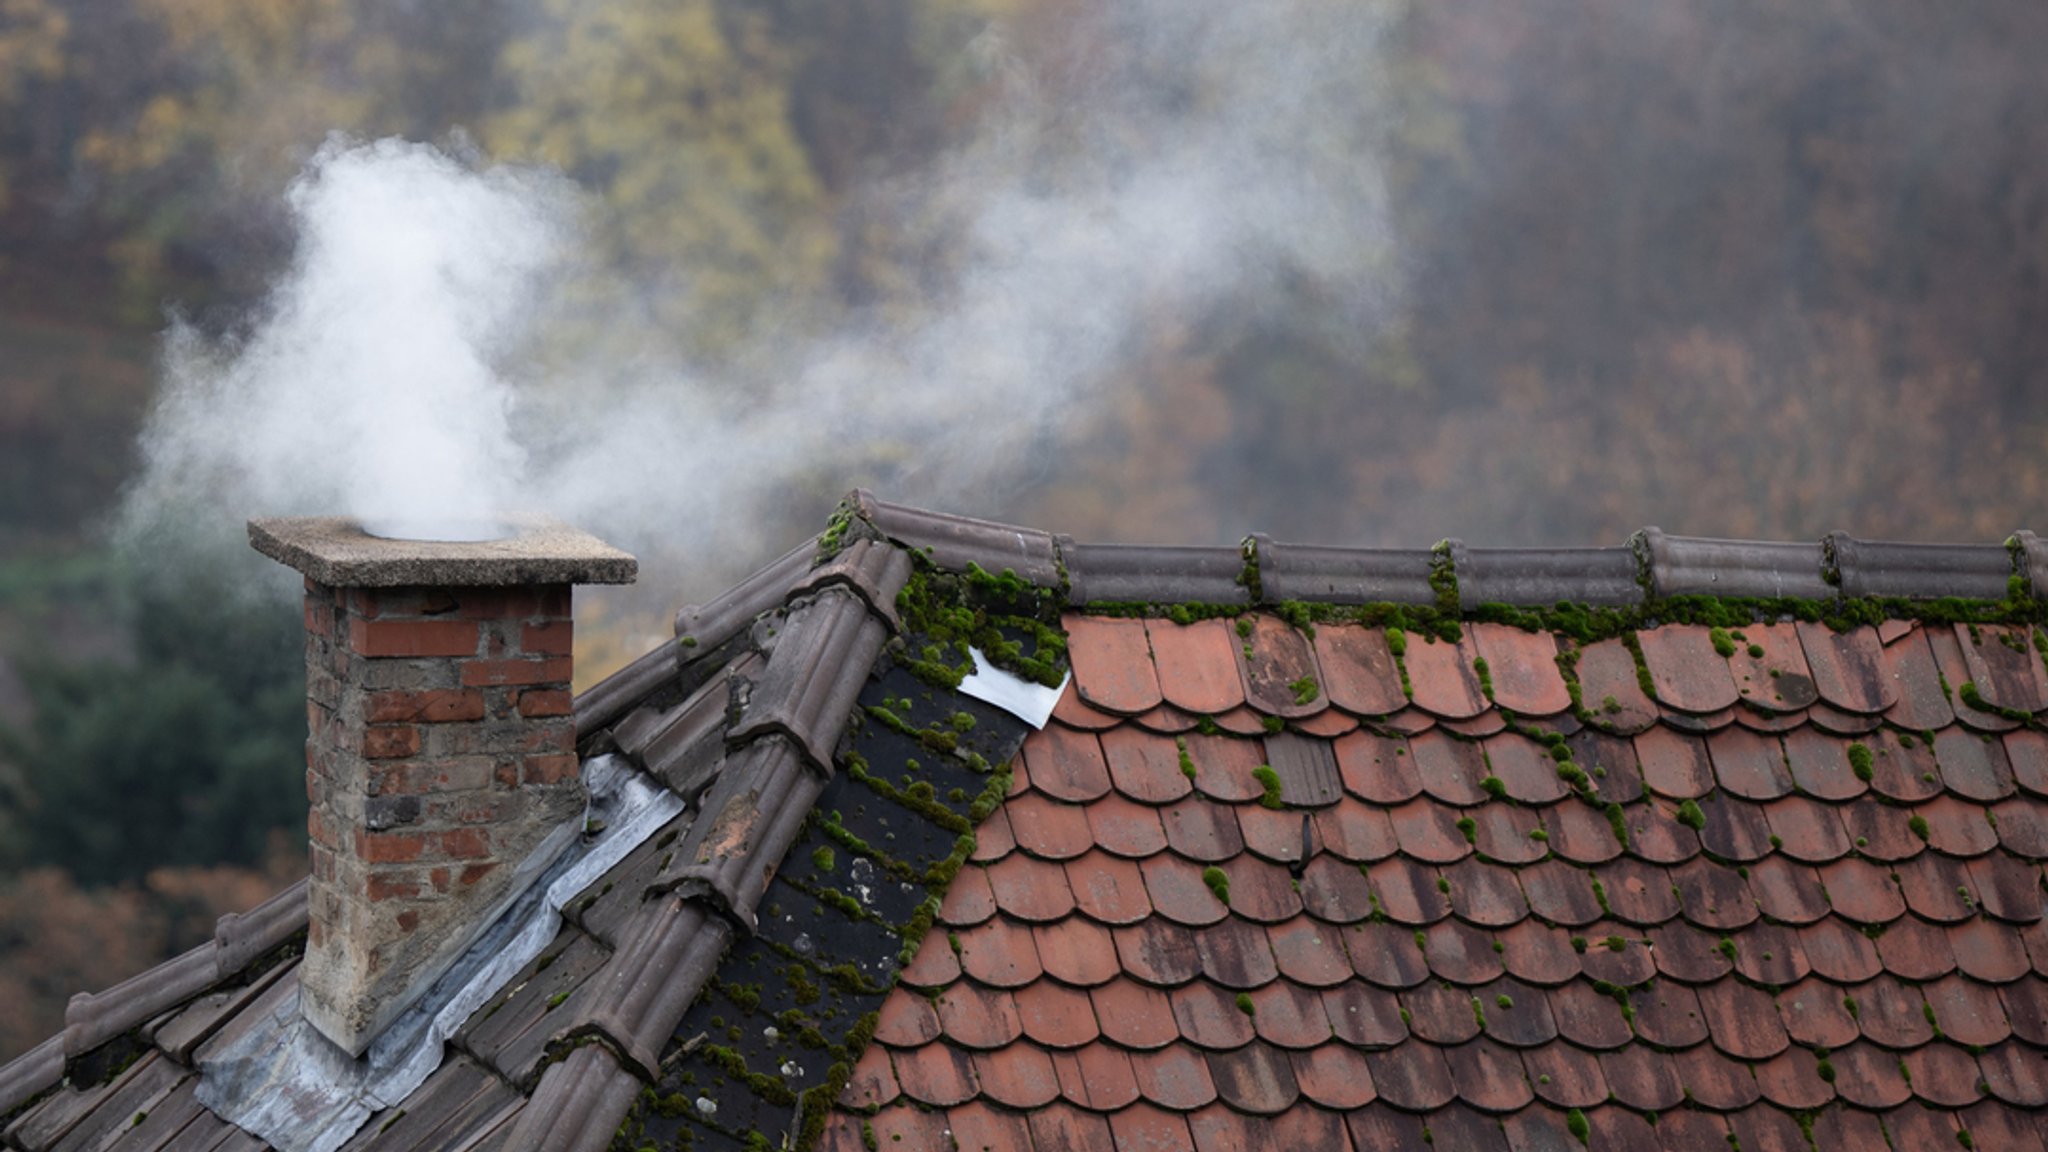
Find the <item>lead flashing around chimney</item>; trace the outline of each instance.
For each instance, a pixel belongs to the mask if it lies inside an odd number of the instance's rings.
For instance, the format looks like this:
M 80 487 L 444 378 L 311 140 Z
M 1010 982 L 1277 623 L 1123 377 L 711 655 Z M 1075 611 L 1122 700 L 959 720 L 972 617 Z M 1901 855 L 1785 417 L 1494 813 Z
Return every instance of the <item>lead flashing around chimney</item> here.
M 518 534 L 498 541 L 448 542 L 387 539 L 367 535 L 357 520 L 339 517 L 256 519 L 248 523 L 249 539 L 255 550 L 329 587 L 486 586 L 557 584 L 628 584 L 638 576 L 636 558 L 583 532 L 545 517 L 508 518 Z

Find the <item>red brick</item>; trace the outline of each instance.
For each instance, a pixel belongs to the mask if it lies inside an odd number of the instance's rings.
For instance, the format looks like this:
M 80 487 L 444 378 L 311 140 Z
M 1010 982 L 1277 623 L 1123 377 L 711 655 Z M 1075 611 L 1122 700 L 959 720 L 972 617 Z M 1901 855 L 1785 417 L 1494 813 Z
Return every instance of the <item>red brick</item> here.
M 573 751 L 575 740 L 574 726 L 566 723 L 556 723 L 543 726 L 536 725 L 524 733 L 521 743 L 521 751 L 530 754 L 566 753 Z
M 415 930 L 418 924 L 419 916 L 417 910 L 409 909 L 400 913 L 395 921 L 402 932 L 409 933 Z M 382 952 L 377 955 L 381 960 Z
M 418 877 L 403 873 L 373 873 L 367 877 L 366 899 L 373 903 L 394 899 L 417 899 L 421 893 Z
M 555 584 L 483 589 L 464 592 L 458 612 L 464 617 L 472 619 L 506 619 L 567 618 L 571 613 L 571 587 L 566 584 Z
M 473 864 L 464 867 L 458 879 L 458 883 L 464 886 L 471 886 L 479 882 L 500 866 L 497 861 Z
M 436 893 L 445 894 L 449 889 L 451 881 L 450 869 L 445 866 L 432 868 L 428 874 L 430 884 Z
M 439 824 L 484 825 L 500 823 L 510 819 L 518 809 L 515 799 L 507 793 L 489 792 L 447 797 L 434 801 L 427 808 L 424 819 Z
M 309 840 L 317 848 L 335 849 L 341 847 L 341 831 L 322 809 L 309 809 L 308 818 L 308 828 Z
M 350 625 L 350 647 L 355 653 L 369 657 L 454 657 L 473 656 L 478 650 L 479 637 L 478 626 L 470 620 L 374 620 L 354 619 Z
M 474 690 L 429 690 L 413 692 L 400 691 L 380 692 L 369 697 L 367 722 L 373 724 L 396 723 L 445 723 L 481 720 L 485 714 L 485 702 L 482 694 Z
M 416 755 L 420 748 L 420 734 L 416 728 L 409 726 L 371 727 L 364 732 L 362 747 L 365 759 L 395 759 Z
M 524 783 L 543 785 L 560 783 L 576 779 L 579 773 L 579 765 L 574 755 L 545 755 L 526 758 L 523 774 Z
M 399 863 L 417 860 L 426 849 L 426 834 L 414 832 L 373 832 L 359 828 L 354 830 L 354 846 L 357 857 L 368 863 Z
M 462 665 L 461 681 L 464 686 L 473 687 L 567 683 L 572 673 L 572 661 L 565 656 L 539 659 L 474 660 Z
M 564 656 L 573 654 L 573 622 L 569 620 L 549 620 L 525 624 L 521 630 L 521 650 L 528 654 L 560 655 Z
M 309 598 L 304 606 L 304 626 L 307 634 L 324 638 L 332 636 L 332 613 L 330 607 Z
M 487 830 L 482 828 L 461 828 L 438 833 L 438 846 L 441 853 L 448 857 L 458 859 L 476 859 L 486 857 L 490 854 L 490 837 Z
M 481 757 L 379 765 L 370 772 L 369 795 L 422 795 L 480 790 L 489 786 L 493 772 L 493 762 Z
M 573 714 L 573 694 L 567 690 L 557 689 L 522 690 L 518 695 L 517 710 L 523 718 L 539 718 L 568 716 Z
M 310 848 L 310 874 L 314 880 L 325 883 L 331 883 L 334 877 L 334 856 L 330 850 L 316 845 Z

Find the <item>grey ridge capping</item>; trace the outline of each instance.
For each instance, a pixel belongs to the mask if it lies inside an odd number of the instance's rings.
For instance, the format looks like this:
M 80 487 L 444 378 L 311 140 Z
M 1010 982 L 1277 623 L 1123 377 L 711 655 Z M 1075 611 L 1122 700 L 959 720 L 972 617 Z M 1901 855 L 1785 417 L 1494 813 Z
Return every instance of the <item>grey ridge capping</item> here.
M 1059 562 L 1052 535 L 1044 531 L 913 508 L 881 501 L 865 490 L 857 490 L 848 497 L 848 504 L 884 535 L 921 554 L 939 567 L 963 572 L 971 562 L 994 574 L 1011 569 L 1021 578 L 1041 587 L 1059 587 Z
M 1191 603 L 1250 606 L 1249 590 L 1239 582 L 1245 563 L 1240 549 L 1220 547 L 1079 544 L 1060 536 L 1059 548 L 1066 565 L 1070 601 L 1077 605 L 1104 602 Z
M 1955 597 L 1991 600 L 2003 599 L 2008 593 L 2007 581 L 2014 573 L 2014 557 L 2002 545 L 1938 544 L 1861 541 L 1840 531 L 1826 536 L 1824 543 L 1843 596 L 1863 596 L 1929 598 Z
M 783 604 L 792 585 L 810 569 L 819 551 L 817 537 L 811 537 L 705 605 L 687 605 L 676 614 L 675 634 L 682 649 L 681 660 L 685 664 L 715 651 L 751 624 L 757 616 Z
M 1466 549 L 1454 547 L 1453 555 L 1461 608 L 1470 610 L 1488 602 L 1523 607 L 1549 606 L 1564 601 L 1610 607 L 1641 605 L 1647 594 L 1640 581 L 1637 558 L 1627 546 L 1597 548 Z
M 1261 535 L 1252 536 L 1263 597 L 1269 602 L 1306 601 L 1346 604 L 1386 603 L 1431 604 L 1436 595 L 1429 581 L 1433 553 L 1429 550 L 1372 550 L 1275 542 Z
M 257 551 L 329 587 L 492 586 L 527 584 L 627 584 L 637 577 L 637 560 L 588 534 L 543 517 L 509 519 L 518 534 L 497 541 L 449 542 L 383 539 L 365 534 L 356 519 L 337 517 L 254 519 L 248 523 L 249 541 Z
M 2021 530 L 2013 534 L 2010 542 L 2020 574 L 2028 578 L 2031 594 L 2036 598 L 2048 598 L 2048 541 L 2044 541 L 2031 531 Z
M 1838 593 L 1824 578 L 1822 544 L 1722 540 L 1671 536 L 1652 526 L 1638 533 L 1634 541 L 1650 574 L 1652 594 L 1660 598 L 1689 595 L 1749 598 L 1833 599 Z

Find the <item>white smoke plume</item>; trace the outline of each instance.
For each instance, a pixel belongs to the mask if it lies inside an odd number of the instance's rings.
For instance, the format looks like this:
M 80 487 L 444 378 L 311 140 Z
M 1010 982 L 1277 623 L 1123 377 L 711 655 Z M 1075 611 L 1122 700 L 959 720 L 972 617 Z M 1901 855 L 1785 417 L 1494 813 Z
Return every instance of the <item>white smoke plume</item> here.
M 971 46 L 975 66 L 1000 78 L 1007 97 L 970 142 L 921 172 L 895 174 L 870 200 L 953 239 L 943 284 L 921 307 L 851 320 L 828 333 L 764 332 L 733 369 L 644 359 L 645 334 L 578 315 L 576 354 L 541 377 L 533 366 L 572 306 L 551 292 L 574 263 L 578 199 L 559 177 L 456 160 L 425 144 L 329 144 L 290 191 L 300 242 L 290 273 L 245 339 L 215 344 L 179 329 L 168 344 L 162 395 L 145 434 L 143 470 L 125 509 L 131 535 L 187 521 L 194 508 L 237 531 L 244 516 L 322 513 L 470 518 L 501 509 L 544 509 L 644 554 L 764 556 L 763 523 L 791 513 L 816 524 L 827 509 L 785 505 L 873 479 L 887 496 L 968 511 L 996 511 L 1015 479 L 1057 467 L 1063 435 L 1124 384 L 1136 335 L 1148 318 L 1268 309 L 1283 279 L 1312 280 L 1350 333 L 1368 338 L 1394 308 L 1385 184 L 1376 142 L 1385 127 L 1379 61 L 1390 8 L 1317 0 L 1225 6 L 1159 0 L 1113 6 L 1106 26 L 1075 33 L 1087 68 L 1049 79 L 1011 54 L 994 28 Z

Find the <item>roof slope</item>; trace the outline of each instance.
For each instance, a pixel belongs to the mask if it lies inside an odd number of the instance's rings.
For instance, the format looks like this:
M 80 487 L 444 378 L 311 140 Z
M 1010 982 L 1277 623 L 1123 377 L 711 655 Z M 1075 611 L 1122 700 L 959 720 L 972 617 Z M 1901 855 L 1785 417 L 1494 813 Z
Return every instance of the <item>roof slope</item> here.
M 1248 541 L 1242 549 L 1106 546 L 886 504 L 856 492 L 822 535 L 676 623 L 678 637 L 577 700 L 580 751 L 622 756 L 690 807 L 571 903 L 553 945 L 462 1027 L 435 1075 L 356 1134 L 348 1148 L 746 1147 L 772 1143 L 965 1147 L 1243 1147 L 1260 1125 L 1319 1146 L 1562 1147 L 1833 1147 L 1889 1129 L 1899 1148 L 1970 1133 L 1976 1147 L 2040 1148 L 2030 1126 L 2048 1100 L 2048 953 L 2040 862 L 2048 853 L 2048 673 L 2038 652 L 2048 552 L 2026 532 L 2001 546 L 1691 541 L 1647 530 L 1620 549 L 1367 551 Z M 196 1102 L 194 1066 L 289 999 L 304 900 L 289 893 L 191 955 L 73 1007 L 66 1033 L 0 1071 L 4 1138 L 14 1147 L 260 1148 Z M 954 689 L 967 641 L 1029 676 L 1059 672 L 1069 651 L 1075 680 L 1043 732 Z

